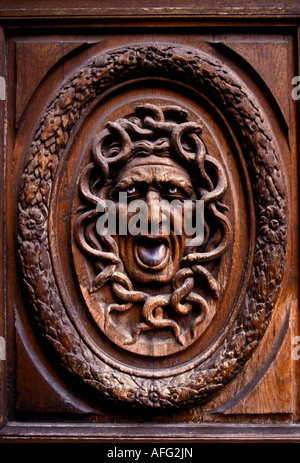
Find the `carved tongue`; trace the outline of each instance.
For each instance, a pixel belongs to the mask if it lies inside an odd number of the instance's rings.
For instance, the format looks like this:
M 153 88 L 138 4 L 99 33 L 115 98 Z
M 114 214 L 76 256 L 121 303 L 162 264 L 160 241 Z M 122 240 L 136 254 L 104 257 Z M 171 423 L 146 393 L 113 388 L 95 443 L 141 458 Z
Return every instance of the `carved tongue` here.
M 146 240 L 139 244 L 138 249 L 138 254 L 140 259 L 145 265 L 152 266 L 156 266 L 165 258 L 167 251 L 167 247 L 164 242 L 160 242 L 156 240 Z

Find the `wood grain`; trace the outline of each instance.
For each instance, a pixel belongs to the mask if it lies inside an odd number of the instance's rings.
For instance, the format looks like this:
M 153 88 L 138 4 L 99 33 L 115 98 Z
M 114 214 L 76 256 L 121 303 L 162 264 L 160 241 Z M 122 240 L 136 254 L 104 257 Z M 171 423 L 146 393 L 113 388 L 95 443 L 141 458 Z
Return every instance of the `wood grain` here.
M 300 441 L 299 420 L 300 366 L 291 357 L 292 339 L 299 334 L 298 202 L 297 103 L 290 98 L 291 79 L 299 70 L 295 64 L 298 52 L 294 25 L 298 23 L 299 2 L 291 2 L 284 7 L 278 2 L 266 2 L 263 7 L 257 2 L 216 2 L 190 2 L 183 7 L 177 3 L 147 1 L 142 7 L 129 0 L 117 8 L 104 1 L 101 10 L 95 1 L 72 3 L 52 2 L 51 6 L 33 1 L 25 2 L 3 2 L 0 18 L 5 30 L 1 32 L 0 74 L 5 72 L 5 54 L 7 59 L 9 81 L 6 140 L 0 147 L 6 170 L 5 209 L 0 213 L 6 236 L 6 259 L 3 263 L 5 284 L 3 309 L 5 313 L 0 319 L 0 336 L 6 336 L 8 361 L 7 382 L 2 374 L 1 440 L 44 441 L 145 442 L 149 441 L 216 442 L 251 442 Z M 116 122 L 135 99 L 142 101 L 144 96 L 163 105 L 167 100 L 198 109 L 209 127 L 205 140 L 207 147 L 222 163 L 230 184 L 224 199 L 229 208 L 237 245 L 231 257 L 226 257 L 220 275 L 224 282 L 229 277 L 222 310 L 201 341 L 160 359 L 151 356 L 150 350 L 140 355 L 110 341 L 96 324 L 85 304 L 80 287 L 84 286 L 83 269 L 93 275 L 92 264 L 83 264 L 85 258 L 77 248 L 78 266 L 75 270 L 71 249 L 73 219 L 70 205 L 81 171 L 91 160 L 87 155 L 96 121 Z M 137 54 L 154 42 L 176 48 L 172 79 L 165 69 L 162 80 L 149 79 L 139 68 L 139 83 L 129 70 L 132 82 L 124 85 L 120 80 L 111 93 L 104 78 L 101 84 L 107 91 L 99 101 L 85 100 L 92 87 L 85 86 L 77 73 L 99 57 L 105 56 L 109 61 L 99 62 L 103 70 L 112 59 L 121 77 L 129 47 Z M 46 183 L 32 195 L 37 179 L 47 175 L 47 163 L 42 155 L 34 166 L 35 151 L 29 152 L 32 140 L 40 142 L 53 160 L 62 145 L 62 133 L 74 138 L 62 155 L 51 196 L 51 258 L 48 266 L 40 245 L 34 253 L 26 254 L 28 247 L 36 245 L 36 237 L 23 240 L 22 268 L 16 254 L 18 201 L 26 209 L 33 200 L 36 206 L 47 191 Z M 249 286 L 250 273 L 245 262 L 252 268 L 254 235 L 256 239 L 255 269 L 250 292 L 249 316 L 242 318 L 225 347 L 225 357 L 215 355 L 204 372 L 204 385 L 217 388 L 200 403 L 193 399 L 201 391 L 199 369 L 185 381 L 175 375 L 172 380 L 184 406 L 168 410 L 161 405 L 172 401 L 156 386 L 169 383 L 171 376 L 158 382 L 149 380 L 150 371 L 163 373 L 172 367 L 181 367 L 210 346 L 216 337 L 234 323 L 231 294 L 242 297 Z M 74 100 L 67 101 L 72 83 L 76 81 L 77 101 L 87 101 L 86 112 L 78 112 L 78 133 L 47 129 L 49 102 L 56 102 L 61 91 L 65 99 L 60 107 L 66 129 L 76 111 Z M 212 58 L 204 69 L 209 74 L 212 61 L 220 65 L 209 85 L 207 76 L 203 74 L 205 93 L 191 91 L 196 55 Z M 119 365 L 125 365 L 128 376 L 120 375 L 122 386 L 117 388 L 114 382 L 119 370 L 104 377 L 94 360 L 103 350 Z M 128 390 L 135 391 L 144 409 L 115 405 L 96 393 L 103 379 L 104 395 L 128 401 Z M 244 95 L 253 95 L 259 110 L 257 136 L 249 135 L 253 108 L 245 103 Z M 273 204 L 285 199 L 288 212 L 278 225 Z M 52 284 L 48 277 L 52 270 L 51 260 L 63 305 L 57 305 Z M 157 51 L 148 50 L 147 63 L 159 62 Z M 187 66 L 186 55 L 177 51 L 181 47 L 190 49 L 191 70 Z M 247 360 L 245 364 L 238 358 L 237 337 Z M 85 388 L 75 375 L 96 385 L 95 390 Z M 252 197 L 266 206 L 263 210 L 253 208 Z M 255 148 L 253 156 L 247 156 L 250 138 Z M 238 366 L 236 376 L 228 382 L 233 364 Z M 266 330 L 260 343 L 256 342 L 262 326 Z M 0 100 L 0 120 L 4 122 L 3 105 Z M 285 255 L 276 246 L 284 240 Z M 180 66 L 185 70 L 173 85 Z M 41 223 L 30 231 L 35 234 L 41 230 Z M 279 178 L 285 178 L 286 188 L 281 188 Z M 246 356 L 247 345 L 250 352 L 255 343 L 253 355 Z M 47 423 L 39 426 L 33 423 L 35 419 Z M 2 123 L 0 133 L 2 141 L 5 129 Z M 216 29 L 216 25 L 235 27 Z M 274 243 L 265 251 L 269 239 Z M 28 299 L 28 285 L 33 301 Z M 209 383 L 208 370 L 214 378 Z M 232 101 L 228 96 L 233 87 Z M 232 75 L 237 76 L 232 87 Z
M 2 18 L 8 18 L 12 17 L 16 18 L 30 15 L 32 17 L 77 17 L 122 16 L 162 16 L 164 17 L 182 15 L 200 15 L 203 17 L 224 17 L 231 18 L 240 17 L 244 18 L 249 17 L 295 17 L 299 12 L 299 5 L 296 0 L 283 4 L 278 0 L 267 0 L 263 5 L 257 0 L 252 0 L 246 4 L 241 0 L 218 0 L 212 4 L 207 0 L 200 2 L 194 1 L 189 1 L 183 6 L 179 0 L 172 1 L 160 0 L 148 0 L 144 1 L 142 7 L 138 1 L 128 0 L 124 0 L 120 6 L 116 7 L 111 6 L 111 3 L 107 0 L 101 2 L 101 8 L 96 0 L 91 0 L 87 3 L 82 1 L 76 3 L 76 8 L 72 2 L 66 0 L 62 3 L 57 0 L 51 2 L 51 5 L 42 6 L 38 0 L 27 2 L 25 7 L 21 6 L 19 2 L 5 0 L 2 4 L 2 9 L 1 14 Z
M 5 322 L 6 318 L 5 311 L 6 308 L 4 295 L 5 291 L 5 275 L 3 272 L 0 284 L 0 335 L 2 338 L 2 345 L 4 349 L 3 353 L 3 357 L 0 361 L 0 428 L 6 421 L 6 386 L 5 382 L 6 370 L 6 362 L 4 358 L 4 353 L 6 356 L 6 329 Z M 6 100 L 0 100 L 0 180 L 1 188 L 0 195 L 3 199 L 5 196 L 5 132 L 6 110 Z M 0 27 L 0 74 L 6 81 L 5 42 L 5 37 L 3 29 Z M 4 212 L 5 204 L 2 200 L 0 207 L 0 239 L 1 243 L 5 242 Z M 2 268 L 4 268 L 5 258 L 5 249 L 4 245 L 1 245 L 0 250 L 0 259 Z

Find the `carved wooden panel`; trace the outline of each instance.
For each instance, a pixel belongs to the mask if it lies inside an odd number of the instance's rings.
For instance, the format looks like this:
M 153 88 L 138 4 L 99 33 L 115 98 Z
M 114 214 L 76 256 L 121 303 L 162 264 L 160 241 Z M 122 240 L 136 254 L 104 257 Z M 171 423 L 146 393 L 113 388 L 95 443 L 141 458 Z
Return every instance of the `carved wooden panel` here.
M 134 423 L 144 421 L 146 430 L 141 439 L 151 435 L 160 422 L 172 426 L 167 437 L 192 435 L 198 441 L 216 424 L 246 426 L 253 420 L 260 425 L 298 423 L 299 364 L 292 355 L 299 324 L 297 309 L 298 260 L 297 213 L 296 101 L 291 97 L 291 80 L 297 71 L 294 64 L 295 42 L 292 30 L 222 32 L 194 30 L 186 37 L 184 25 L 177 33 L 110 32 L 73 35 L 62 27 L 62 35 L 11 31 L 3 42 L 7 47 L 6 210 L 6 284 L 7 304 L 6 329 L 9 387 L 6 400 L 8 421 L 28 423 L 51 420 L 60 425 L 67 419 L 104 426 L 95 439 L 107 438 L 112 422 L 121 425 L 111 438 L 118 439 L 122 423 L 132 423 L 128 436 L 139 432 Z M 14 429 L 7 426 L 1 434 L 13 437 Z M 70 437 L 77 433 L 69 427 Z

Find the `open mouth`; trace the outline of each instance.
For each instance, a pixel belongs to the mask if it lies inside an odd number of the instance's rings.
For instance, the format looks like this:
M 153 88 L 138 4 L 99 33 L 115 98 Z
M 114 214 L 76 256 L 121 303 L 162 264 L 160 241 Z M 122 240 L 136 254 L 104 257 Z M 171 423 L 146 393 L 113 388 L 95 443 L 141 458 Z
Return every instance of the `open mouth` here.
M 136 259 L 140 266 L 149 269 L 157 270 L 163 268 L 167 263 L 169 259 L 170 253 L 170 244 L 166 238 L 155 237 L 147 236 L 141 236 L 135 241 L 134 248 L 134 254 Z

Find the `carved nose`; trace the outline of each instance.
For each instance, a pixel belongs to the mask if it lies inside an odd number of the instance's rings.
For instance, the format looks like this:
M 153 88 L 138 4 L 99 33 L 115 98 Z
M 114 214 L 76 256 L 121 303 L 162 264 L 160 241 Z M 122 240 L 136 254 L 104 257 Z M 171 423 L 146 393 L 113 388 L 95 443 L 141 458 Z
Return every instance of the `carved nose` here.
M 160 196 L 159 192 L 150 190 L 152 191 L 147 191 L 146 198 L 148 216 L 148 220 L 149 224 L 151 222 L 156 225 L 161 223 L 162 217 L 160 203 Z

